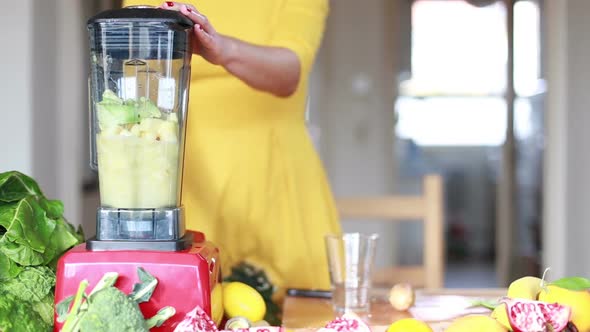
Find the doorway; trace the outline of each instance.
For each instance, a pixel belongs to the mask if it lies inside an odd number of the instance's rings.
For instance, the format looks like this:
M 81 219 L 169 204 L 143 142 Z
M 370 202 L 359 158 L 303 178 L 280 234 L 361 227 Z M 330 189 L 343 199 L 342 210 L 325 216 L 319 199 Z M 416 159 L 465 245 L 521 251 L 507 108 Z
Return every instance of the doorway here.
M 397 191 L 404 194 L 416 191 L 423 174 L 436 172 L 444 176 L 446 191 L 446 287 L 492 287 L 505 286 L 506 281 L 518 275 L 537 275 L 539 268 L 542 180 L 544 84 L 541 75 L 541 41 L 540 2 L 531 0 L 515 1 L 511 12 L 504 1 L 487 1 L 485 6 L 476 6 L 462 0 L 414 0 L 411 6 L 411 60 L 407 70 L 401 73 L 398 98 L 395 104 L 396 126 Z M 505 237 L 498 229 L 502 206 L 497 200 L 506 172 L 513 172 L 513 215 L 509 238 Z M 399 263 L 412 265 L 421 255 L 417 237 L 421 232 L 415 225 L 404 225 L 399 231 L 400 247 L 413 249 L 399 253 Z M 507 22 L 513 17 L 513 76 L 509 77 L 507 68 L 512 59 L 508 57 L 510 28 Z M 500 257 L 510 260 L 509 270 L 498 275 Z M 515 152 L 513 161 L 508 163 L 505 152 L 511 141 Z M 515 96 L 513 107 L 507 93 L 513 83 Z M 512 245 L 509 254 L 499 248 L 504 242 Z

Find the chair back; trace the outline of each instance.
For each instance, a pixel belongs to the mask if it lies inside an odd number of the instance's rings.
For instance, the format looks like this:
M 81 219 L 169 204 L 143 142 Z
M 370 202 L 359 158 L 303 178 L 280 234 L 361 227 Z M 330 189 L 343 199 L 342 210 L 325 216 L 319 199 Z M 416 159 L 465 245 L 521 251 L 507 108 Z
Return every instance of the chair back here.
M 375 271 L 372 282 L 376 285 L 388 286 L 401 282 L 408 282 L 415 287 L 434 289 L 442 288 L 444 284 L 444 209 L 442 176 L 438 175 L 426 175 L 423 179 L 423 188 L 422 195 L 400 195 L 369 197 L 340 197 L 336 199 L 337 208 L 341 219 L 370 220 L 376 220 L 386 222 L 423 222 L 423 241 L 424 245 L 422 266 L 393 266 Z

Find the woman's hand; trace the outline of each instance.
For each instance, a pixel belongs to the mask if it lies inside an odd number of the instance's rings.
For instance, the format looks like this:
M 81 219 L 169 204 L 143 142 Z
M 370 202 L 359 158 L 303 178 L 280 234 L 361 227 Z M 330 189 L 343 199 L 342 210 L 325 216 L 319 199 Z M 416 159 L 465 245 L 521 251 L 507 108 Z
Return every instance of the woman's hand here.
M 160 8 L 179 11 L 194 22 L 193 30 L 196 38 L 196 45 L 193 46 L 193 52 L 201 56 L 210 63 L 217 65 L 225 65 L 229 56 L 228 54 L 230 50 L 230 41 L 222 35 L 218 34 L 207 17 L 199 12 L 193 5 L 168 1 L 162 4 Z
M 244 82 L 251 87 L 258 90 L 268 92 L 279 97 L 288 97 L 296 92 L 301 77 L 301 64 L 297 54 L 288 48 L 257 45 L 217 33 L 207 18 L 191 5 L 173 2 L 164 2 L 160 8 L 178 11 L 189 18 L 195 23 L 193 30 L 197 40 L 192 52 L 201 56 L 210 63 L 223 66 L 227 71 Z

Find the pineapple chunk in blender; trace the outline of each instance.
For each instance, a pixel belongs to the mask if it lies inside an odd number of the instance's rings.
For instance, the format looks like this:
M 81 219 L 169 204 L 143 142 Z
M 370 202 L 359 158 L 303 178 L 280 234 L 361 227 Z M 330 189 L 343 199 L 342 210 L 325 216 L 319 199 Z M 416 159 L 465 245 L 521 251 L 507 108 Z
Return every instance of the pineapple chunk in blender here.
M 102 130 L 97 136 L 97 150 L 99 173 L 101 204 L 105 206 L 116 208 L 156 208 L 177 206 L 177 197 L 179 161 L 178 121 L 174 113 L 165 115 L 163 120 L 160 114 L 152 108 L 149 115 L 158 117 L 139 116 L 137 121 L 133 123 L 99 123 Z M 145 104 L 149 103 L 157 109 L 148 99 Z

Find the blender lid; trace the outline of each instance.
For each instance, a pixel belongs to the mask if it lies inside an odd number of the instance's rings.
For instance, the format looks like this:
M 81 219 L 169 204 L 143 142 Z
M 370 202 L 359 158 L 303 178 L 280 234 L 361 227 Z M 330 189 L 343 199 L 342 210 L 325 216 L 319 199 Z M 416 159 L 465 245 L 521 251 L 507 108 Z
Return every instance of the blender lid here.
M 118 9 L 115 9 L 104 11 L 92 17 L 88 20 L 87 25 L 99 23 L 135 22 L 156 22 L 177 24 L 185 28 L 189 28 L 194 25 L 192 21 L 179 12 L 170 10 L 166 10 L 150 6 L 131 6 Z

